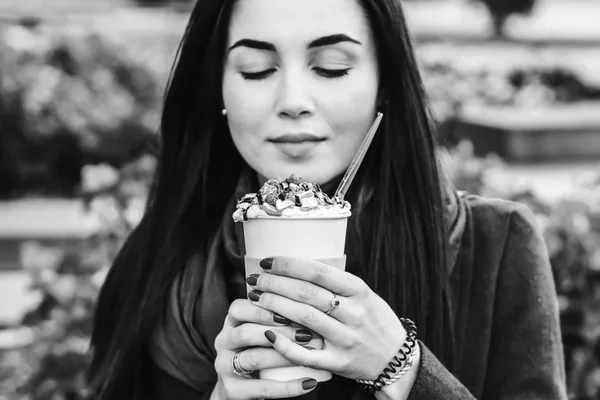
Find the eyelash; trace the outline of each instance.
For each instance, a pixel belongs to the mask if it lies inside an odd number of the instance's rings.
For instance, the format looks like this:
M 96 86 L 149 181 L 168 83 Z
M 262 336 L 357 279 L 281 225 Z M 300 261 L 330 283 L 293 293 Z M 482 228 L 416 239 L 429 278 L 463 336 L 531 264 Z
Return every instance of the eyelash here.
M 348 75 L 350 68 L 342 69 L 328 69 L 316 67 L 312 69 L 320 75 L 326 78 L 338 78 L 343 76 Z M 263 71 L 255 72 L 241 72 L 242 77 L 247 80 L 261 80 L 266 78 L 277 70 L 272 68 Z

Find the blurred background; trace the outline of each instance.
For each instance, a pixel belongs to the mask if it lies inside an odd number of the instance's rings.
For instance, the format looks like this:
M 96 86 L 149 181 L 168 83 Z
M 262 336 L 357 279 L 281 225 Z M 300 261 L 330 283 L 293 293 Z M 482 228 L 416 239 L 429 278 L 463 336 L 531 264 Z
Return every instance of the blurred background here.
M 192 5 L 193 0 L 0 0 L 0 400 L 33 399 L 86 399 L 83 379 L 93 303 L 109 267 L 124 238 L 140 218 L 155 163 L 153 154 L 163 92 L 171 64 Z M 526 203 L 536 214 L 545 237 L 557 285 L 569 388 L 571 399 L 600 399 L 600 122 L 600 0 L 404 0 L 426 86 L 439 127 L 440 151 L 458 189 Z

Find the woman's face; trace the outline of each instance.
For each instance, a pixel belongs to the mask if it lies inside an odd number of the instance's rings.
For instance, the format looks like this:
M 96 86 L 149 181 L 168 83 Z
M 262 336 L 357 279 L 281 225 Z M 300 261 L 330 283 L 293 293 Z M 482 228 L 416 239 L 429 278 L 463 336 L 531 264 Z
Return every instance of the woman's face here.
M 240 0 L 235 5 L 229 30 L 223 82 L 223 96 L 229 126 L 234 143 L 245 160 L 258 174 L 261 179 L 284 178 L 294 173 L 309 181 L 323 184 L 344 172 L 375 117 L 379 78 L 375 46 L 369 25 L 357 0 Z

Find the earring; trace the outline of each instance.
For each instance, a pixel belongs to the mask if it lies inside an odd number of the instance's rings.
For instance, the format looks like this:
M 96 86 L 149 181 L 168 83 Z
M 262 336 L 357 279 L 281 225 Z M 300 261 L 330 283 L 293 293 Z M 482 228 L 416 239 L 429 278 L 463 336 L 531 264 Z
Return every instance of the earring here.
M 221 112 L 222 116 L 226 116 L 227 115 L 227 111 L 224 107 Z

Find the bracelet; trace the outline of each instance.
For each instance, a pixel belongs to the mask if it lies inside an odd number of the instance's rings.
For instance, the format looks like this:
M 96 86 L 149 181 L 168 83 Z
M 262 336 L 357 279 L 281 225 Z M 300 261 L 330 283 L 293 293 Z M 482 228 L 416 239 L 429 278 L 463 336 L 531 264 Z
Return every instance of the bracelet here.
M 377 378 L 373 381 L 356 379 L 356 381 L 362 385 L 365 392 L 373 393 L 380 390 L 384 387 L 394 383 L 410 370 L 414 363 L 416 344 L 417 328 L 413 321 L 407 318 L 399 318 L 407 333 L 405 341 L 394 358 Z

